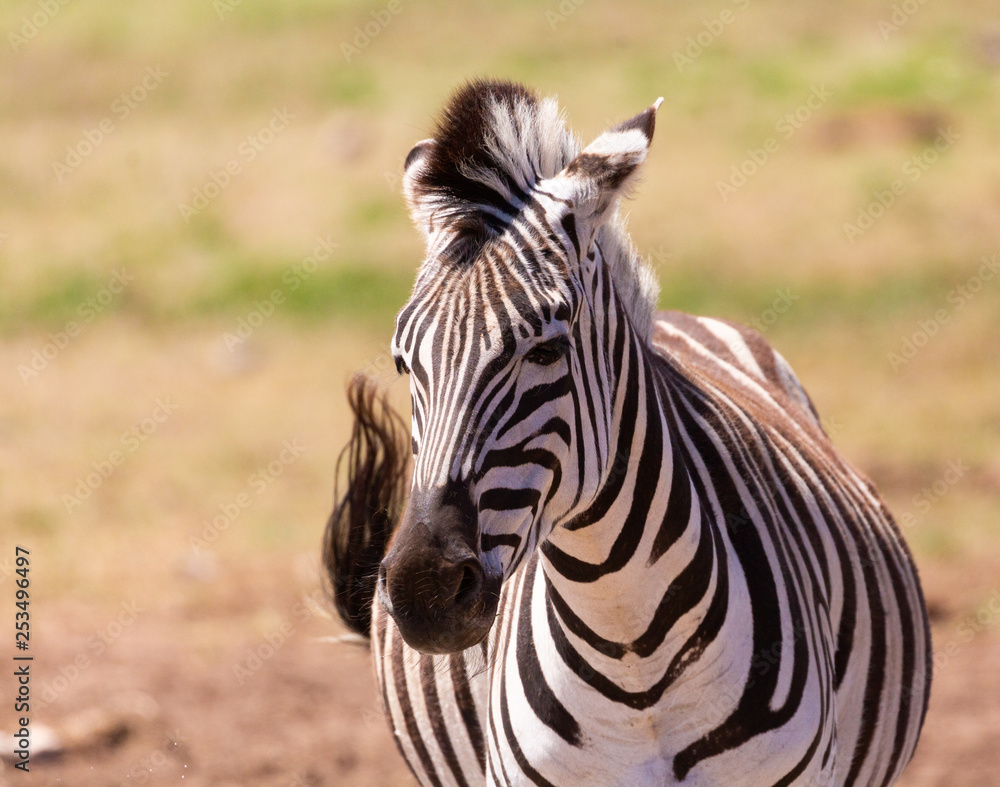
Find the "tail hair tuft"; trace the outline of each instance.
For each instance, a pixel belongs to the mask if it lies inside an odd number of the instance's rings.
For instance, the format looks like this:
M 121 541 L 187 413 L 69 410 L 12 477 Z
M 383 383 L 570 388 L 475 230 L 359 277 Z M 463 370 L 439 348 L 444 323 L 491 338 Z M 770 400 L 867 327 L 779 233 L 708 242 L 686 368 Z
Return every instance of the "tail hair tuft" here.
M 355 416 L 352 436 L 338 458 L 334 497 L 335 505 L 327 524 L 323 542 L 323 560 L 330 583 L 335 608 L 346 625 L 359 634 L 369 638 L 371 626 L 371 608 L 376 587 L 378 569 L 404 505 L 409 462 L 408 429 L 378 388 L 377 380 L 360 373 L 349 382 L 347 390 L 349 404 Z

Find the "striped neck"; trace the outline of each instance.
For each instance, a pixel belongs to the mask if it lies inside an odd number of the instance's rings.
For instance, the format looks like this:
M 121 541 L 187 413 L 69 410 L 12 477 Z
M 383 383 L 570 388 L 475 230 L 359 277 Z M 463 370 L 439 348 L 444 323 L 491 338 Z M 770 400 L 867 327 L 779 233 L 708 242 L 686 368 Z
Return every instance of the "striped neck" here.
M 663 362 L 633 328 L 598 255 L 587 261 L 596 268 L 584 279 L 594 284 L 588 295 L 592 306 L 606 304 L 607 319 L 598 307 L 590 319 L 598 328 L 596 340 L 611 364 L 605 401 L 608 405 L 606 438 L 591 434 L 586 456 L 602 456 L 601 480 L 593 497 L 567 520 L 559 523 L 541 547 L 541 564 L 557 610 L 567 613 L 564 623 L 572 629 L 589 630 L 601 650 L 644 650 L 643 640 L 660 637 L 648 627 L 663 622 L 662 600 L 649 594 L 650 587 L 667 587 L 698 545 L 698 535 L 687 532 L 692 512 L 690 481 L 679 451 L 675 450 L 669 416 L 671 396 L 664 381 Z M 706 550 L 712 560 L 700 567 L 712 575 L 715 550 Z M 661 559 L 676 545 L 677 559 Z

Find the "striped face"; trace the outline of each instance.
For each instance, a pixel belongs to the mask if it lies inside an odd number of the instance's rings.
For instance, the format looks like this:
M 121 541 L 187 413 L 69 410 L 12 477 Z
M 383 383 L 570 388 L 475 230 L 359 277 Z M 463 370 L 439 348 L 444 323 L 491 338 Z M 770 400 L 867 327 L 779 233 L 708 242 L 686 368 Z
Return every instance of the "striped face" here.
M 434 165 L 435 141 L 421 143 L 407 159 L 408 197 L 427 238 L 428 257 L 419 274 L 412 299 L 398 316 L 392 347 L 398 370 L 409 374 L 412 402 L 413 479 L 410 499 L 380 573 L 379 595 L 409 645 L 428 652 L 452 652 L 478 643 L 491 627 L 502 582 L 556 527 L 593 498 L 603 475 L 611 407 L 604 399 L 612 386 L 605 312 L 614 295 L 595 235 L 646 151 L 652 128 L 653 109 L 604 135 L 552 177 L 540 180 L 516 200 L 508 193 L 467 210 L 425 204 L 434 199 L 421 191 L 421 180 Z
M 506 574 L 522 555 L 550 531 L 555 519 L 571 505 L 576 477 L 573 455 L 578 406 L 575 390 L 580 368 L 576 337 L 582 290 L 563 243 L 555 234 L 530 246 L 520 229 L 521 220 L 482 250 L 473 264 L 447 277 L 427 277 L 398 319 L 392 348 L 399 367 L 409 372 L 412 401 L 412 431 L 414 458 L 413 496 L 448 487 L 467 497 L 476 512 L 482 550 L 494 572 Z M 544 217 L 541 204 L 528 209 L 536 220 Z

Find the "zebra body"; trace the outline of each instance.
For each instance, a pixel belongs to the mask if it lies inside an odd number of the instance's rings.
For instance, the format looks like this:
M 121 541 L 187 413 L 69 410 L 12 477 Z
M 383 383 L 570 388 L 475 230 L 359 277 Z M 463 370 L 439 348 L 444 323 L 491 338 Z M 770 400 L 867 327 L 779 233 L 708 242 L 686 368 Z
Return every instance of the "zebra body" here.
M 522 784 L 848 785 L 892 783 L 912 756 L 926 709 L 930 681 L 929 632 L 916 570 L 892 520 L 872 487 L 837 454 L 792 369 L 757 333 L 723 321 L 647 311 L 652 285 L 614 217 L 615 200 L 646 153 L 657 106 L 615 128 L 579 154 L 570 137 L 542 133 L 551 108 L 506 83 L 474 83 L 453 99 L 434 141 L 420 144 L 407 161 L 407 195 L 430 250 L 412 298 L 398 318 L 392 352 L 412 377 L 414 465 L 410 501 L 398 524 L 386 528 L 377 586 L 366 584 L 375 668 L 390 725 L 413 774 L 425 785 Z M 331 562 L 333 579 L 346 574 L 343 555 Z M 345 519 L 343 504 L 330 523 Z

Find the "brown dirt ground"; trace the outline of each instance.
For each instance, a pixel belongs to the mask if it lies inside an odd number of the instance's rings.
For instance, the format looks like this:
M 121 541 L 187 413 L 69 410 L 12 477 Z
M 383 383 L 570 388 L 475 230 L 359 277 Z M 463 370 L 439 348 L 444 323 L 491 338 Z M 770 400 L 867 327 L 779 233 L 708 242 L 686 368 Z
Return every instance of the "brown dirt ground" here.
M 204 581 L 186 604 L 144 610 L 99 654 L 90 635 L 107 627 L 115 614 L 62 598 L 36 614 L 34 696 L 51 700 L 48 689 L 63 688 L 54 701 L 35 711 L 33 723 L 50 725 L 65 737 L 68 749 L 60 755 L 34 758 L 28 779 L 5 764 L 0 772 L 0 785 L 37 784 L 101 785 L 158 784 L 229 785 L 413 785 L 378 710 L 367 649 L 353 644 L 323 642 L 320 638 L 340 632 L 338 626 L 315 609 L 302 604 L 304 596 L 318 587 L 303 589 L 289 568 L 255 589 L 262 566 Z M 989 587 L 990 577 L 971 578 L 952 568 L 924 571 L 937 651 L 955 641 L 947 662 L 941 657 L 921 745 L 902 782 L 909 787 L 1000 784 L 997 768 L 1000 757 L 1000 640 L 994 628 L 996 613 L 985 614 L 971 639 L 967 636 L 970 608 L 955 604 L 965 587 Z M 268 634 L 280 633 L 284 624 L 283 643 L 258 665 L 247 664 L 247 650 L 260 649 Z M 88 660 L 66 687 L 57 678 L 82 653 Z M 233 665 L 252 668 L 240 684 Z M 257 613 L 265 605 L 278 613 L 262 621 Z M 6 697 L 11 683 L 6 675 L 0 685 Z

